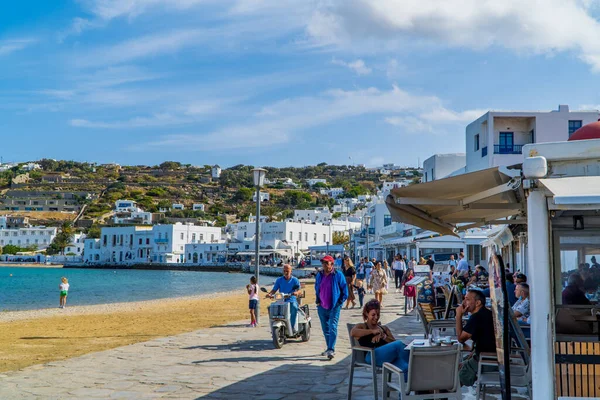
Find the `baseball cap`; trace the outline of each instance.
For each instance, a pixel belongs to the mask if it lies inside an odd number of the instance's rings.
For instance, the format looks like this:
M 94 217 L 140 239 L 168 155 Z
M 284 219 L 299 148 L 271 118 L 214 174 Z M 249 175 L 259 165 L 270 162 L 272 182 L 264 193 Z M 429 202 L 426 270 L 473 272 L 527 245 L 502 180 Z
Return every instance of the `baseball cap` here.
M 322 262 L 326 261 L 324 262 L 334 262 L 334 260 L 332 256 L 328 255 L 324 256 L 320 261 Z

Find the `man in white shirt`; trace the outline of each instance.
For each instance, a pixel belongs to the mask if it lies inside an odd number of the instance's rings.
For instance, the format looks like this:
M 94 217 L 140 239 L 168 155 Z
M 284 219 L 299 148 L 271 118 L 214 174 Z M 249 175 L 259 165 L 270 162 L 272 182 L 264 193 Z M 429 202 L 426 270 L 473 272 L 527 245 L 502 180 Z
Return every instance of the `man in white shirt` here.
M 399 292 L 401 287 L 402 278 L 405 270 L 406 270 L 406 265 L 404 261 L 401 257 L 400 255 L 396 255 L 394 260 L 392 264 L 392 268 L 394 272 L 394 276 L 396 289 L 396 292 Z
M 518 319 L 531 317 L 530 316 L 529 286 L 527 283 L 519 283 L 516 287 L 515 294 L 518 299 L 512 308 L 514 316 Z

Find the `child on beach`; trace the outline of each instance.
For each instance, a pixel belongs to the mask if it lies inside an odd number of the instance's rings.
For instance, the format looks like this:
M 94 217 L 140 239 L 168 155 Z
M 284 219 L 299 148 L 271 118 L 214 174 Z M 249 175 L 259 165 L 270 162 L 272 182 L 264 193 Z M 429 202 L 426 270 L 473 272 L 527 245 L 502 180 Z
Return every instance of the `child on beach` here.
M 256 316 L 255 311 L 257 307 L 258 301 L 258 291 L 259 289 L 257 283 L 256 277 L 252 276 L 250 279 L 250 284 L 246 285 L 246 287 L 249 297 L 249 307 L 251 322 L 249 327 L 256 327 Z
M 66 277 L 62 277 L 61 279 L 61 283 L 59 284 L 60 296 L 60 303 L 59 308 L 64 308 L 66 305 L 66 303 L 69 287 L 68 279 Z
M 363 307 L 363 302 L 365 293 L 365 289 L 363 287 L 363 281 L 361 280 L 356 280 L 356 283 L 353 285 L 357 292 L 359 299 L 360 307 Z

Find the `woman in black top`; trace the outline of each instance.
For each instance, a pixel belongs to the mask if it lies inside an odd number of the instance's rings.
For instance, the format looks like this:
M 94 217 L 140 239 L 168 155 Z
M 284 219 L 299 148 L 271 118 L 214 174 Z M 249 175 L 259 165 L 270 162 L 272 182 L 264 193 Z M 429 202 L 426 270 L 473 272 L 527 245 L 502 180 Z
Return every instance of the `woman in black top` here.
M 388 327 L 383 326 L 379 323 L 380 315 L 380 303 L 376 300 L 371 300 L 364 305 L 363 312 L 363 318 L 365 322 L 355 325 L 351 331 L 351 336 L 357 339 L 361 346 L 375 349 L 376 366 L 381 367 L 384 362 L 388 362 L 394 365 L 403 371 L 406 379 L 406 373 L 408 369 L 409 352 L 405 350 L 405 344 L 400 341 L 395 339 Z M 371 356 L 369 353 L 366 358 L 367 363 L 371 363 Z
M 346 278 L 346 281 L 348 285 L 348 297 L 346 302 L 345 309 L 349 309 L 348 308 L 351 302 L 353 309 L 356 305 L 354 291 L 354 286 L 356 275 L 356 270 L 352 261 L 350 258 L 344 258 L 343 271 Z

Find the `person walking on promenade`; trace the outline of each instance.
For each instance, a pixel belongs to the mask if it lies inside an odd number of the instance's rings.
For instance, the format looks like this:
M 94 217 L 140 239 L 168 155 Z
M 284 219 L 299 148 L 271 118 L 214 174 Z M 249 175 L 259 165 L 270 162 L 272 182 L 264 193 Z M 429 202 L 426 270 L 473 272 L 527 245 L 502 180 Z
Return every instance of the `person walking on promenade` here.
M 371 262 L 368 258 L 366 258 L 365 267 L 365 279 L 367 283 L 368 286 L 370 281 L 370 276 L 374 267 L 375 263 L 376 263 L 376 259 L 374 257 Z M 369 290 L 369 294 L 373 292 Z
M 406 269 L 406 264 L 404 260 L 399 256 L 401 255 L 396 255 L 395 259 L 392 264 L 393 272 L 394 270 L 394 278 L 395 282 L 396 292 L 400 292 L 402 282 L 402 278 Z
M 403 286 L 404 286 L 404 295 L 406 298 L 406 303 L 410 304 L 410 308 L 413 309 L 416 307 L 416 290 L 415 286 L 407 286 L 406 283 L 415 277 L 413 269 L 408 269 L 406 274 L 405 274 Z
M 327 347 L 325 351 L 321 354 L 329 359 L 334 358 L 338 324 L 341 307 L 348 296 L 348 286 L 345 278 L 342 272 L 334 269 L 334 258 L 328 255 L 321 259 L 322 266 L 322 270 L 318 272 L 315 282 L 315 289 L 317 309 Z
M 66 277 L 62 277 L 61 279 L 61 283 L 59 285 L 60 295 L 60 299 L 59 308 L 65 308 L 68 294 L 68 291 L 70 286 Z
M 356 290 L 357 290 L 357 294 L 359 299 L 359 303 L 361 308 L 363 307 L 364 296 L 366 292 L 365 291 L 362 280 L 357 279 L 355 285 L 353 285 Z
M 246 285 L 246 287 L 249 297 L 249 308 L 250 316 L 251 320 L 250 327 L 256 327 L 256 316 L 255 311 L 257 307 L 259 298 L 258 297 L 258 291 L 259 289 L 257 283 L 256 277 L 252 276 L 250 279 L 250 284 Z
M 382 264 L 382 270 L 385 272 L 386 276 L 386 282 L 385 286 L 386 292 L 389 292 L 389 283 L 392 279 L 392 272 L 391 268 L 388 263 L 387 260 L 384 260 Z
M 353 309 L 356 305 L 354 293 L 354 285 L 356 277 L 356 271 L 353 263 L 350 258 L 344 258 L 344 273 L 348 287 L 348 297 L 346 301 L 345 309 L 349 308 L 350 303 L 352 303 L 352 307 Z
M 371 279 L 369 284 L 373 291 L 375 295 L 375 299 L 379 301 L 381 307 L 383 307 L 382 303 L 383 295 L 387 293 L 386 286 L 388 278 L 386 272 L 384 271 L 380 262 L 377 262 L 373 271 L 371 274 Z
M 366 262 L 364 258 L 360 258 L 359 264 L 357 270 L 357 279 L 364 280 L 365 278 L 365 264 Z

